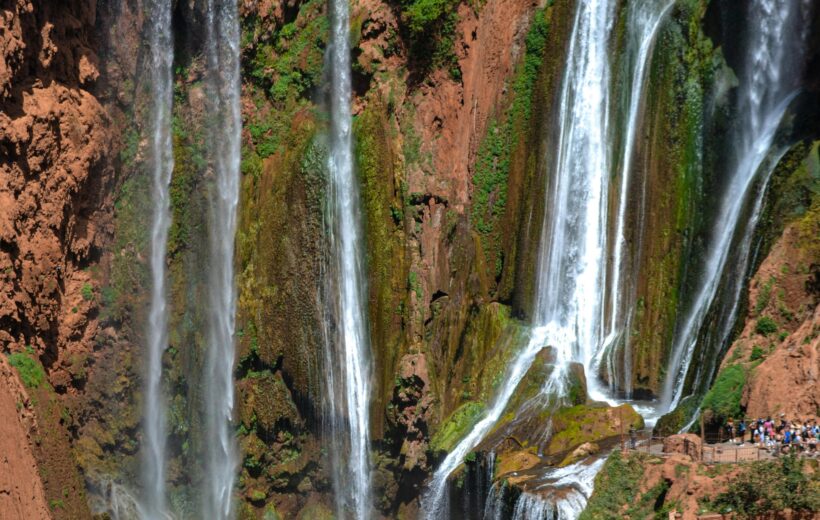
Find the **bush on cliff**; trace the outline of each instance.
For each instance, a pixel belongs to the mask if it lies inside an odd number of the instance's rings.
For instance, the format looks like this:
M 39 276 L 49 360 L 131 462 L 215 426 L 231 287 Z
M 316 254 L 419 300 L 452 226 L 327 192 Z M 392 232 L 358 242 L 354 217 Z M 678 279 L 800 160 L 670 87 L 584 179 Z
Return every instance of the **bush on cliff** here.
M 17 369 L 20 379 L 25 386 L 29 388 L 39 388 L 45 379 L 45 373 L 40 363 L 27 353 L 15 352 L 8 356 L 10 364 Z
M 749 518 L 768 513 L 791 509 L 795 511 L 820 511 L 820 474 L 816 469 L 810 474 L 805 470 L 808 462 L 794 456 L 786 456 L 778 461 L 761 461 L 748 465 L 743 472 L 731 481 L 727 490 L 716 497 L 711 504 L 712 509 L 719 512 L 734 512 L 740 518 Z
M 747 379 L 747 370 L 741 365 L 733 365 L 724 369 L 718 376 L 714 384 L 704 398 L 702 405 L 702 410 L 711 410 L 713 414 L 713 420 L 722 422 L 730 418 L 739 418 L 742 413 L 740 403 L 744 386 Z

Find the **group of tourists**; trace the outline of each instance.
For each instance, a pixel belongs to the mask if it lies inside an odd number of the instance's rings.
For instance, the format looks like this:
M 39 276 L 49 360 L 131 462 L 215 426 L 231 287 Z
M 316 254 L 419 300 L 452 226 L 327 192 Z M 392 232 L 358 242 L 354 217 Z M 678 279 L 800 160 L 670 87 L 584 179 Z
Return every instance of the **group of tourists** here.
M 747 441 L 760 447 L 784 453 L 791 452 L 803 453 L 813 456 L 817 454 L 817 447 L 820 442 L 820 423 L 815 419 L 788 421 L 782 413 L 779 420 L 775 421 L 770 417 L 753 420 L 741 420 L 736 424 L 731 417 L 725 425 L 725 429 L 731 442 L 742 446 Z

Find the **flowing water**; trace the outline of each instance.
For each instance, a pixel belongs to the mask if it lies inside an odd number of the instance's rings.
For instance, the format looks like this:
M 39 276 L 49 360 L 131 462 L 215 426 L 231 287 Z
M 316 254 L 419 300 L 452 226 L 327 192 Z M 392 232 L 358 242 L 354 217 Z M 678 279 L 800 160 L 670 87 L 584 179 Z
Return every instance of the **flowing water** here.
M 609 64 L 607 54 L 609 37 L 614 21 L 614 3 L 602 0 L 578 3 L 562 86 L 558 123 L 559 132 L 555 162 L 547 191 L 545 207 L 550 208 L 543 221 L 538 263 L 534 325 L 528 344 L 512 363 L 494 403 L 471 431 L 447 456 L 437 469 L 422 500 L 422 509 L 430 519 L 441 517 L 447 514 L 447 478 L 463 461 L 465 455 L 479 443 L 499 418 L 518 384 L 526 373 L 539 351 L 546 346 L 554 347 L 556 355 L 555 366 L 544 390 L 555 395 L 564 395 L 569 363 L 577 360 L 588 366 L 601 340 L 603 310 L 604 262 L 606 247 L 606 210 L 609 168 L 608 130 L 609 118 Z
M 330 177 L 330 236 L 332 247 L 332 265 L 336 327 L 329 343 L 329 401 L 335 472 L 334 482 L 338 517 L 345 518 L 368 519 L 371 513 L 369 454 L 369 422 L 370 366 L 363 264 L 364 256 L 358 187 L 353 162 L 352 137 L 350 37 L 349 0 L 333 0 L 331 4 L 332 16 L 331 36 L 327 61 L 330 73 L 330 148 L 328 162 Z
M 168 342 L 168 329 L 166 283 L 166 254 L 168 233 L 171 221 L 169 188 L 173 167 L 173 155 L 171 133 L 171 118 L 173 97 L 172 70 L 174 53 L 171 21 L 172 11 L 172 0 L 154 0 L 148 4 L 150 26 L 147 30 L 150 50 L 149 72 L 151 93 L 151 111 L 150 166 L 153 180 L 152 191 L 153 204 L 150 241 L 150 264 L 151 280 L 149 318 L 147 334 L 147 372 L 144 384 L 143 438 L 141 475 L 143 490 L 142 498 L 143 518 L 157 519 L 167 517 L 165 464 L 166 456 L 166 407 L 163 402 L 162 389 L 162 358 Z
M 720 206 L 710 235 L 697 291 L 677 330 L 663 392 L 664 408 L 671 409 L 677 406 L 684 393 L 686 378 L 704 321 L 721 287 L 726 287 L 729 294 L 727 306 L 717 340 L 718 346 L 727 340 L 736 315 L 742 282 L 747 267 L 751 238 L 760 210 L 765 189 L 754 190 L 756 179 L 765 186 L 778 158 L 771 155 L 774 138 L 789 103 L 796 93 L 806 30 L 800 26 L 807 19 L 808 0 L 755 0 L 749 4 L 746 57 L 740 76 L 738 116 L 730 141 L 735 151 L 729 172 L 730 176 L 720 200 Z M 732 257 L 736 262 L 727 262 Z
M 551 470 L 534 481 L 527 481 L 528 488 L 519 495 L 512 506 L 512 511 L 506 503 L 508 498 L 507 485 L 497 484 L 490 489 L 483 515 L 483 520 L 501 520 L 508 517 L 514 520 L 556 520 L 577 518 L 583 510 L 593 491 L 594 478 L 605 462 L 605 458 L 599 458 L 591 462 L 582 461 L 565 467 Z
M 657 34 L 662 21 L 675 3 L 669 0 L 657 1 L 652 0 L 630 4 L 627 23 L 628 36 L 626 57 L 629 69 L 628 82 L 621 86 L 628 94 L 628 107 L 622 132 L 625 136 L 618 163 L 620 178 L 610 278 L 608 285 L 610 306 L 606 337 L 596 356 L 596 366 L 606 357 L 606 368 L 611 390 L 617 390 L 618 384 L 628 398 L 632 392 L 631 365 L 632 354 L 629 348 L 630 335 L 623 332 L 630 330 L 634 300 L 633 281 L 629 275 L 635 271 L 626 234 L 628 209 L 631 201 L 629 196 L 631 185 L 636 136 L 638 130 L 647 70 Z M 622 349 L 623 366 L 618 367 L 616 361 L 618 348 Z M 631 249 L 632 254 L 639 249 L 639 244 Z
M 207 64 L 206 87 L 209 97 L 209 130 L 210 160 L 215 179 L 211 191 L 209 282 L 208 286 L 209 318 L 205 372 L 203 380 L 205 395 L 205 473 L 203 487 L 203 513 L 208 518 L 218 520 L 231 518 L 233 514 L 232 496 L 238 463 L 232 423 L 234 400 L 233 372 L 235 351 L 234 342 L 236 299 L 233 262 L 239 193 L 242 125 L 240 106 L 241 85 L 238 12 L 235 0 L 208 0 L 206 16 L 206 54 Z

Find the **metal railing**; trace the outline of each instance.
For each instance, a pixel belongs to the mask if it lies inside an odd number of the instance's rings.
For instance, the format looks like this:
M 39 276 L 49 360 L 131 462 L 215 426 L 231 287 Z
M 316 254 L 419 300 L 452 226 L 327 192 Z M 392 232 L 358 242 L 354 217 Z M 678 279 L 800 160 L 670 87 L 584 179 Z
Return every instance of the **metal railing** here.
M 740 463 L 768 459 L 772 457 L 768 449 L 754 444 L 742 446 L 723 444 L 728 439 L 724 439 L 719 435 L 706 435 L 706 442 L 697 443 L 685 438 L 683 440 L 683 451 L 676 450 L 675 453 L 682 453 L 707 464 L 722 463 Z M 626 451 L 632 451 L 662 456 L 667 456 L 672 454 L 663 451 L 664 441 L 669 437 L 653 436 L 642 431 L 633 436 L 621 436 L 621 450 Z

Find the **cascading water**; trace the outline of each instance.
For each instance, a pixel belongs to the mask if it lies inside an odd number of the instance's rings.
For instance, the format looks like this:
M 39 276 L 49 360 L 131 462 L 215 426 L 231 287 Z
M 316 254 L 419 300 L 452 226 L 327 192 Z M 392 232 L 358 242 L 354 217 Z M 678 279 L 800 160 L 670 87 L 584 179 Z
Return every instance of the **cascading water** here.
M 627 25 L 628 36 L 627 51 L 630 72 L 627 83 L 621 87 L 628 93 L 628 107 L 623 129 L 624 139 L 619 162 L 620 181 L 610 277 L 608 285 L 611 310 L 608 317 L 607 334 L 596 358 L 596 366 L 605 356 L 610 386 L 613 391 L 619 382 L 624 393 L 629 397 L 632 391 L 631 370 L 631 353 L 629 349 L 629 334 L 623 333 L 630 328 L 632 314 L 633 294 L 624 294 L 632 281 L 627 274 L 632 272 L 626 234 L 627 211 L 630 200 L 629 193 L 631 185 L 632 164 L 635 152 L 635 139 L 638 128 L 646 76 L 650 56 L 662 21 L 675 2 L 667 1 L 647 1 L 630 4 Z M 618 348 L 622 349 L 623 365 L 619 373 L 615 360 Z
M 147 371 L 144 389 L 142 468 L 142 517 L 154 519 L 167 517 L 165 464 L 166 456 L 166 438 L 165 411 L 162 394 L 162 358 L 168 342 L 168 328 L 166 286 L 166 255 L 168 234 L 171 221 L 169 188 L 173 167 L 173 155 L 171 133 L 171 117 L 173 97 L 172 69 L 173 65 L 172 4 L 171 0 L 153 0 L 148 6 L 150 61 L 151 113 L 152 117 L 150 145 L 153 205 L 150 242 L 151 295 L 147 336 Z
M 609 167 L 607 140 L 608 131 L 609 71 L 607 44 L 614 19 L 614 3 L 602 0 L 579 3 L 574 22 L 560 100 L 557 157 L 550 179 L 546 205 L 549 211 L 544 218 L 540 243 L 534 322 L 528 345 L 515 359 L 493 404 L 472 430 L 448 455 L 433 475 L 429 488 L 422 500 L 422 509 L 430 519 L 440 517 L 447 513 L 446 495 L 447 478 L 462 462 L 465 455 L 479 443 L 497 421 L 517 386 L 542 348 L 549 345 L 555 348 L 555 367 L 547 384 L 548 392 L 562 396 L 569 363 L 576 360 L 588 364 L 600 344 L 603 312 L 604 258 L 606 247 L 606 207 Z
M 352 149 L 351 74 L 348 0 L 333 0 L 331 36 L 327 61 L 330 72 L 330 149 L 328 161 L 330 176 L 330 238 L 332 250 L 335 299 L 333 303 L 337 324 L 328 346 L 330 418 L 333 442 L 340 443 L 334 450 L 335 464 L 335 489 L 338 517 L 370 518 L 369 423 L 370 366 L 368 333 L 365 319 L 363 255 L 358 187 L 354 171 Z
M 492 406 L 470 432 L 448 455 L 436 471 L 421 505 L 429 518 L 445 516 L 448 509 L 446 488 L 448 476 L 462 463 L 465 455 L 479 443 L 499 419 L 517 386 L 542 348 L 551 345 L 555 352 L 555 366 L 542 392 L 551 397 L 565 395 L 568 370 L 571 362 L 582 362 L 588 374 L 595 374 L 606 351 L 611 357 L 614 340 L 626 326 L 620 304 L 626 260 L 625 227 L 630 174 L 648 62 L 661 22 L 674 2 L 642 2 L 630 10 L 628 51 L 630 56 L 628 105 L 624 131 L 626 137 L 622 149 L 616 152 L 620 159 L 621 179 L 616 228 L 615 261 L 610 299 L 614 303 L 609 322 L 604 320 L 605 311 L 607 231 L 607 200 L 612 151 L 609 146 L 610 102 L 609 92 L 610 72 L 608 47 L 615 14 L 615 3 L 602 0 L 580 3 L 575 17 L 561 93 L 556 161 L 550 178 L 540 244 L 534 323 L 528 344 L 516 357 Z M 601 461 L 582 467 L 574 466 L 557 477 L 552 484 L 586 490 L 547 503 L 533 496 L 516 506 L 519 517 L 524 518 L 533 507 L 563 519 L 575 518 L 582 511 Z M 608 400 L 593 378 L 589 379 L 589 393 L 594 400 Z M 486 514 L 497 514 L 497 507 L 488 503 Z
M 209 318 L 207 354 L 203 381 L 205 397 L 205 473 L 203 487 L 203 513 L 211 519 L 227 519 L 233 517 L 232 494 L 238 465 L 232 423 L 234 396 L 233 378 L 235 313 L 236 305 L 233 264 L 239 193 L 242 121 L 240 107 L 241 84 L 239 56 L 239 24 L 236 0 L 208 0 L 206 16 L 207 31 L 206 48 L 207 69 L 206 86 L 209 92 L 211 165 L 215 177 L 211 192 L 209 286 L 208 284 Z
M 771 156 L 774 137 L 789 103 L 797 91 L 795 69 L 801 66 L 805 33 L 799 25 L 809 18 L 800 9 L 808 9 L 809 2 L 805 0 L 755 0 L 749 4 L 746 61 L 742 70 L 736 123 L 732 135 L 735 154 L 729 170 L 730 178 L 720 198 L 721 204 L 708 241 L 706 259 L 701 272 L 698 289 L 677 330 L 663 392 L 664 409 L 672 409 L 678 405 L 683 395 L 687 375 L 702 326 L 722 284 L 730 294 L 727 311 L 718 335 L 718 345 L 726 341 L 736 314 L 743 277 L 746 271 L 752 234 L 759 215 L 764 189 L 758 189 L 751 201 L 755 179 L 765 186 L 777 160 Z M 741 263 L 727 268 L 730 255 Z M 743 220 L 744 208 L 750 208 L 750 218 Z M 731 246 L 739 235 L 740 239 L 736 247 Z

